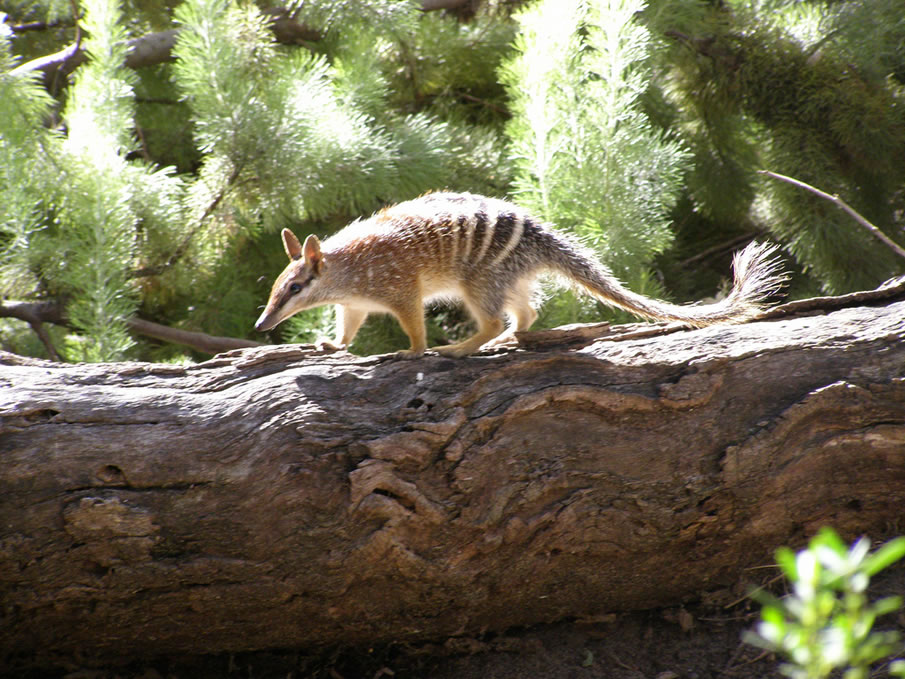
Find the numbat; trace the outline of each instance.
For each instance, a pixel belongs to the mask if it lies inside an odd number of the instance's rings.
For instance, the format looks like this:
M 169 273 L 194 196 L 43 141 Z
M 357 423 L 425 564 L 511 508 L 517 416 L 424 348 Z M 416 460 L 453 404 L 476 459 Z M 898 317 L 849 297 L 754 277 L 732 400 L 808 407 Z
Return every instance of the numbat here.
M 336 345 L 348 346 L 370 312 L 389 312 L 396 316 L 411 342 L 411 348 L 398 353 L 402 357 L 418 357 L 426 351 L 424 303 L 433 299 L 461 299 L 478 324 L 478 333 L 460 343 L 432 348 L 443 356 L 466 357 L 503 333 L 505 312 L 513 316 L 513 330 L 527 330 L 538 316 L 530 303 L 536 278 L 543 273 L 558 274 L 598 300 L 645 318 L 675 321 L 694 327 L 746 321 L 761 311 L 767 298 L 780 288 L 784 279 L 773 254 L 777 248 L 753 243 L 734 256 L 734 287 L 724 300 L 709 305 L 681 306 L 655 300 L 627 290 L 584 246 L 553 230 L 510 202 L 468 194 L 433 193 L 382 210 L 368 219 L 354 222 L 322 243 L 312 234 L 302 243 L 286 228 L 281 236 L 290 262 L 274 283 L 267 305 L 254 327 L 265 332 L 301 310 L 327 304 L 337 304 Z

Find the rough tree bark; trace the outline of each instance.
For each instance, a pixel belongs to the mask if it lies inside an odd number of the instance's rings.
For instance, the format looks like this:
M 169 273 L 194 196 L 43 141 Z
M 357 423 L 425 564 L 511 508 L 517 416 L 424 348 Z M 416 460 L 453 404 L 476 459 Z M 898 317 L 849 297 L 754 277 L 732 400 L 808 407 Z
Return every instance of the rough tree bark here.
M 457 361 L 433 356 L 411 361 L 323 354 L 298 346 L 242 349 L 194 366 L 136 364 L 68 365 L 1 355 L 0 376 L 0 663 L 15 664 L 20 654 L 47 662 L 74 655 L 97 659 L 323 644 L 432 639 L 618 610 L 673 604 L 745 578 L 745 567 L 769 562 L 774 546 L 799 543 L 821 525 L 831 524 L 847 535 L 901 532 L 905 487 L 905 291 L 901 286 L 877 294 L 799 303 L 748 325 L 694 330 L 633 326 L 610 332 L 526 333 L 524 351 L 505 350 Z

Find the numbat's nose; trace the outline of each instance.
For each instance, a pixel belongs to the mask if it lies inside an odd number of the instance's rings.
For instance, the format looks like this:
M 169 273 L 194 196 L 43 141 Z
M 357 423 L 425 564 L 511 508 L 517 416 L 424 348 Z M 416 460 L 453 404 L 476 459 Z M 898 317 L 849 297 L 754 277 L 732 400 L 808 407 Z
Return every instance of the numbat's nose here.
M 266 311 L 257 319 L 254 326 L 257 331 L 262 332 L 270 330 L 274 325 L 271 321 Z

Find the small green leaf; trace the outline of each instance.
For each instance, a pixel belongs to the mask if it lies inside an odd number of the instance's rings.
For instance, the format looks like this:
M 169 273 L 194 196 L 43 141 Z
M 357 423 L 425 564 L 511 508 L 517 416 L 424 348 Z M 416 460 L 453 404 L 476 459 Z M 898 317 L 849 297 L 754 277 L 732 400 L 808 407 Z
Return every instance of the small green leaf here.
M 778 564 L 785 575 L 789 580 L 795 582 L 798 578 L 798 572 L 796 564 L 796 555 L 794 551 L 787 547 L 779 547 L 775 553 L 775 557 Z
M 863 567 L 865 571 L 868 575 L 873 575 L 899 560 L 905 555 L 905 537 L 898 537 L 886 543 L 879 548 L 865 560 Z
M 764 622 L 775 626 L 780 633 L 784 631 L 786 624 L 785 616 L 780 608 L 773 606 L 766 606 L 762 609 L 761 616 Z
M 877 617 L 898 611 L 902 606 L 902 598 L 897 596 L 891 596 L 875 601 L 871 610 Z
M 771 651 L 775 651 L 779 648 L 776 642 L 765 638 L 759 633 L 749 630 L 745 630 L 742 635 L 743 642 L 753 646 Z
M 771 608 L 781 612 L 785 610 L 785 607 L 782 601 L 771 593 L 761 588 L 758 588 L 751 591 L 748 596 L 762 606 L 764 610 Z
M 810 548 L 813 549 L 819 546 L 824 546 L 829 548 L 839 555 L 845 557 L 848 553 L 848 547 L 834 530 L 828 527 L 822 527 L 812 539 L 810 543 Z

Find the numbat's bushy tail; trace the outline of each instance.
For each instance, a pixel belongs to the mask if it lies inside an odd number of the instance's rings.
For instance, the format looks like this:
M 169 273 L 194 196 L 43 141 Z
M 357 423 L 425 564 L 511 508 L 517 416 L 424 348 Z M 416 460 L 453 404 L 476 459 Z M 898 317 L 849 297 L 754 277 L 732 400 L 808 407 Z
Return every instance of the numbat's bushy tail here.
M 303 245 L 287 228 L 281 234 L 290 261 L 273 286 L 267 306 L 256 323 L 257 330 L 266 331 L 300 310 L 327 304 L 337 304 L 337 345 L 346 346 L 351 342 L 369 312 L 388 312 L 394 314 L 411 340 L 411 348 L 399 354 L 408 357 L 421 355 L 426 350 L 423 305 L 434 298 L 461 298 L 479 326 L 476 335 L 458 344 L 433 348 L 440 353 L 456 357 L 468 355 L 502 334 L 507 311 L 514 319 L 512 330 L 526 330 L 538 316 L 531 305 L 534 284 L 540 273 L 557 273 L 599 300 L 646 318 L 676 321 L 694 327 L 746 321 L 761 312 L 768 298 L 780 289 L 785 280 L 775 256 L 776 246 L 752 243 L 734 257 L 734 285 L 728 296 L 715 304 L 682 306 L 651 299 L 627 290 L 586 248 L 531 217 L 513 203 L 469 194 L 435 193 L 382 210 L 365 221 L 356 221 L 321 244 L 315 235 L 308 236 Z

